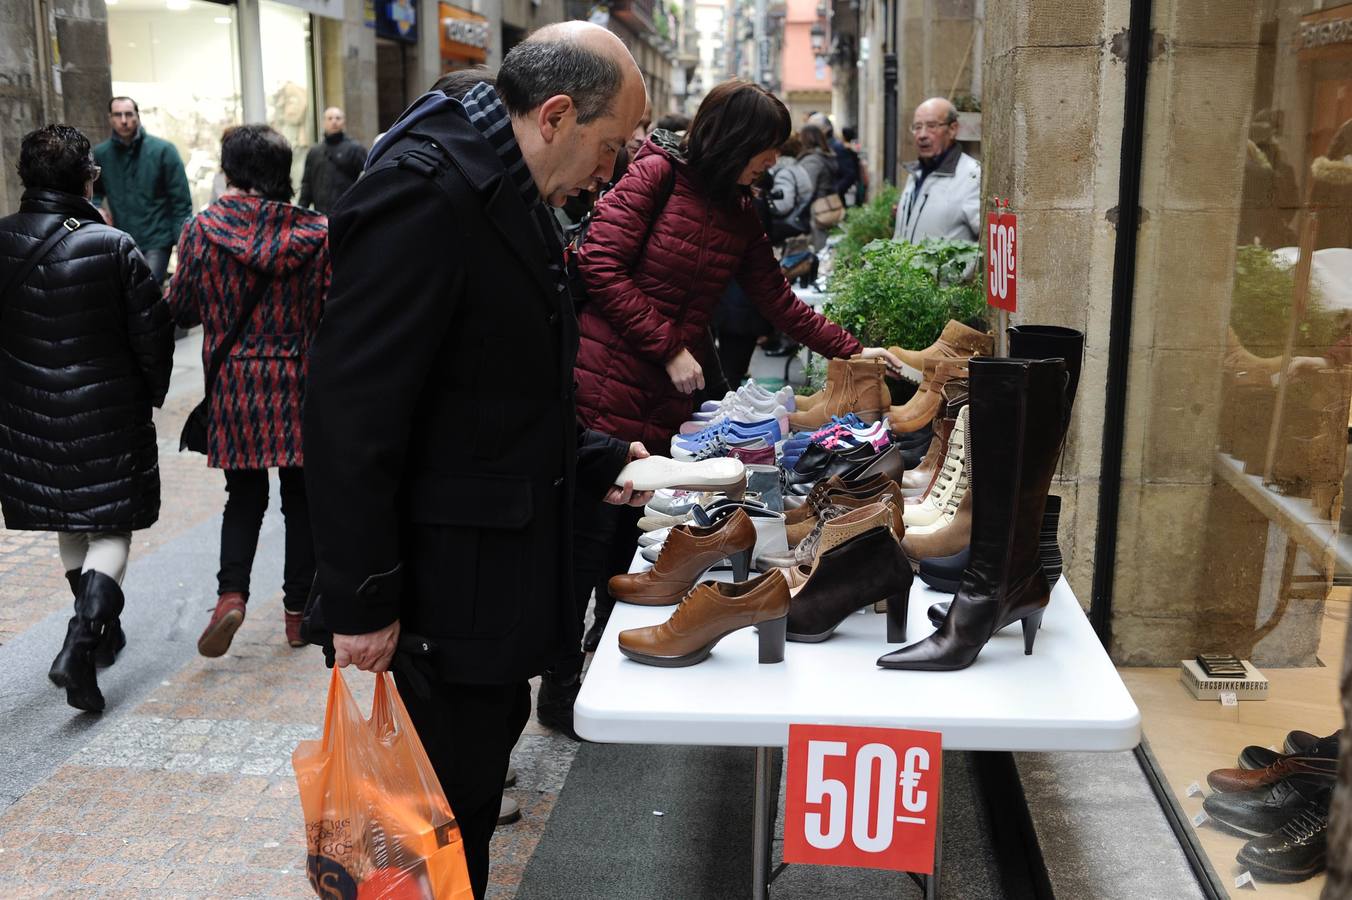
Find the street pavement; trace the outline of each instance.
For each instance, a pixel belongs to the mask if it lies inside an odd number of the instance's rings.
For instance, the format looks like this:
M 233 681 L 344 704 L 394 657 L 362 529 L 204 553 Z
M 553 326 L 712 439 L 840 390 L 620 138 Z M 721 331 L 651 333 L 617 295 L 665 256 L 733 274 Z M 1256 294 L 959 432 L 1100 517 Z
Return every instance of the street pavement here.
M 155 420 L 160 437 L 163 502 L 160 522 L 134 535 L 123 622 L 129 642 L 115 665 L 98 676 L 109 707 L 101 716 L 72 710 L 45 674 L 64 636 L 72 601 L 51 533 L 0 531 L 0 897 L 313 897 L 305 873 L 303 823 L 289 756 L 298 741 L 319 736 L 329 676 L 317 648 L 290 649 L 283 640 L 281 586 L 283 528 L 275 479 L 259 545 L 248 615 L 227 656 L 213 660 L 198 656 L 195 643 L 213 608 L 224 478 L 199 455 L 177 452 L 178 434 L 185 417 L 201 397 L 200 332 L 178 341 L 171 394 Z M 491 899 L 511 898 L 546 823 L 575 753 L 574 743 L 541 727 L 532 719 L 514 757 L 519 781 L 508 793 L 522 806 L 523 821 L 500 829 L 494 839 Z M 348 670 L 348 680 L 360 703 L 369 704 L 372 676 Z

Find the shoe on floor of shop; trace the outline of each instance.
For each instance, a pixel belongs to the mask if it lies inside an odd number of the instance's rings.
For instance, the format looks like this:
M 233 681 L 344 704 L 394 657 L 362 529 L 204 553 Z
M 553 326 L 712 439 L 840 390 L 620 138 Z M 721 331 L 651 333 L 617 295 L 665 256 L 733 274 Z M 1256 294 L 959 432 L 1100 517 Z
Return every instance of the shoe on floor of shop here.
M 541 725 L 563 734 L 575 741 L 581 740 L 574 730 L 573 717 L 573 708 L 581 687 L 581 675 L 574 675 L 565 679 L 556 678 L 547 673 L 542 676 L 536 700 L 535 718 Z
M 1312 804 L 1288 820 L 1275 833 L 1249 840 L 1237 854 L 1236 860 L 1256 878 L 1263 881 L 1292 883 L 1306 880 L 1322 872 L 1326 868 L 1327 851 L 1328 811 Z
M 224 655 L 228 650 L 235 634 L 244 621 L 246 609 L 244 595 L 238 592 L 228 592 L 220 595 L 209 622 L 199 638 L 197 645 L 200 655 L 213 659 Z
M 666 457 L 652 456 L 632 461 L 626 465 L 616 477 L 616 485 L 632 482 L 635 491 L 647 491 L 665 488 L 674 488 L 690 490 L 726 490 L 745 486 L 745 465 L 738 459 L 713 459 L 696 462 L 683 462 Z
M 1214 770 L 1207 775 L 1207 783 L 1213 790 L 1224 793 L 1247 791 L 1265 787 L 1292 775 L 1307 771 L 1306 760 L 1313 759 L 1336 760 L 1338 748 L 1336 741 L 1315 742 L 1309 749 L 1310 756 L 1299 756 L 1288 754 L 1279 756 L 1269 765 L 1260 769 L 1228 768 Z
M 1336 760 L 1301 758 L 1299 764 L 1300 773 L 1290 775 L 1270 785 L 1247 791 L 1209 794 L 1203 801 L 1203 808 L 1217 827 L 1226 832 L 1244 837 L 1258 837 L 1275 832 L 1288 820 L 1311 803 L 1328 805 L 1336 774 Z
M 497 826 L 502 826 L 514 823 L 520 820 L 522 816 L 519 805 L 515 800 L 504 795 L 501 800 L 500 807 L 500 812 L 497 821 Z
M 1327 743 L 1332 745 L 1331 755 L 1337 756 L 1338 742 L 1342 732 L 1338 731 L 1322 738 L 1309 732 L 1294 729 L 1286 735 L 1283 751 L 1255 745 L 1246 746 L 1240 754 L 1238 760 L 1239 767 L 1245 769 L 1261 769 L 1273 764 L 1281 755 L 1316 756 L 1330 756 L 1329 747 L 1319 752 L 1314 751 L 1316 744 Z

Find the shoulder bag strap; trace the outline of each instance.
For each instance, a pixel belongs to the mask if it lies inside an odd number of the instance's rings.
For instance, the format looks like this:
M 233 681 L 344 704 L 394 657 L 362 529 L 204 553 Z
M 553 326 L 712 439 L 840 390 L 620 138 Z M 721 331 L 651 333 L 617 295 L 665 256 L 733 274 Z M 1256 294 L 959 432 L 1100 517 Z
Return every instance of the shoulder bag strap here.
M 271 274 L 260 273 L 254 287 L 245 298 L 238 316 L 234 323 L 212 355 L 206 377 L 205 384 L 206 399 L 209 404 L 213 385 L 225 360 L 238 339 L 261 299 L 273 281 Z
M 41 261 L 69 234 L 75 231 L 85 223 L 71 217 L 64 220 L 58 228 L 33 252 L 27 257 L 0 290 L 0 307 L 10 291 L 21 285 Z

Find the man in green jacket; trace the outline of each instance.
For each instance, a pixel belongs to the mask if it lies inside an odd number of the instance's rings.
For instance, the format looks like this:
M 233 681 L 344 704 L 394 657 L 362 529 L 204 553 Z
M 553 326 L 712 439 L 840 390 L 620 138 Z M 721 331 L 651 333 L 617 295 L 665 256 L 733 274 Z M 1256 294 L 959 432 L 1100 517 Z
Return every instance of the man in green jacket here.
M 141 126 L 137 103 L 129 97 L 114 97 L 108 106 L 112 137 L 94 148 L 95 161 L 102 169 L 101 178 L 96 182 L 94 204 L 100 207 L 107 222 L 131 235 L 146 259 L 157 282 L 163 281 L 172 248 L 176 245 L 181 228 L 192 212 L 192 202 L 183 163 L 174 145 L 167 141 L 147 134 Z

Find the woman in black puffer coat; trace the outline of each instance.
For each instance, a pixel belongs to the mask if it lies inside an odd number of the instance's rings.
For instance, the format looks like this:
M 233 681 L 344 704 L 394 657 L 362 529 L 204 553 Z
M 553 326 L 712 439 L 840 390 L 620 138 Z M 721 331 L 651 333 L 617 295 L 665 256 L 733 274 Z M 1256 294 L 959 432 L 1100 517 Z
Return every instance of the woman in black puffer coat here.
M 110 665 L 125 642 L 118 619 L 124 603 L 121 587 L 132 531 L 149 527 L 158 519 L 160 496 L 156 434 L 151 413 L 165 398 L 172 366 L 173 334 L 169 311 L 145 262 L 129 235 L 108 226 L 89 201 L 97 171 L 87 138 L 70 126 L 50 125 L 24 136 L 18 170 L 25 188 L 19 212 L 0 219 L 0 389 L 0 504 L 7 529 L 57 531 L 61 559 L 75 596 L 75 616 L 70 620 L 66 641 L 48 674 L 75 708 L 99 712 L 105 704 L 95 677 L 95 665 Z M 52 234 L 76 225 L 19 284 L 10 284 L 27 261 Z

